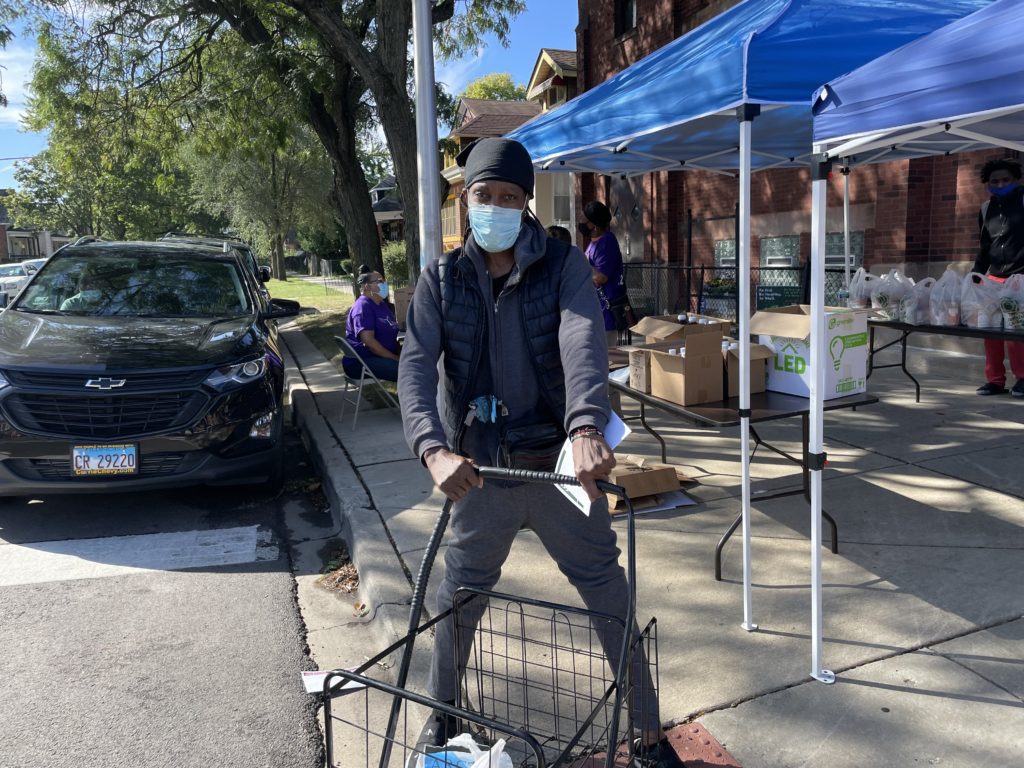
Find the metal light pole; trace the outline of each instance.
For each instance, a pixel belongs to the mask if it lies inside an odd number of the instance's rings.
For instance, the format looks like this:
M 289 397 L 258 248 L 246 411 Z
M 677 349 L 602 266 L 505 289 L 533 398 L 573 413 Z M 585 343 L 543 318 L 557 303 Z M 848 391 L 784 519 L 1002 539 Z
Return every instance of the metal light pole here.
M 413 37 L 416 129 L 417 139 L 417 161 L 418 173 L 420 264 L 421 268 L 441 256 L 442 244 L 440 225 L 441 203 L 439 189 L 439 175 L 436 102 L 431 15 L 433 0 L 413 0 Z

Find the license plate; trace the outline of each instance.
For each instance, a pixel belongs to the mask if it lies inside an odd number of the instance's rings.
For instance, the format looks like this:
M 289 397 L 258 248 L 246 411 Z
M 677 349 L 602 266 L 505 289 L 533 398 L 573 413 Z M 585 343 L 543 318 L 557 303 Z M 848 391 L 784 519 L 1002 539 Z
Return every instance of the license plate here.
M 117 444 L 115 445 L 78 445 L 72 447 L 72 471 L 74 476 L 113 475 L 123 475 L 136 474 L 138 465 L 137 446 L 133 444 Z

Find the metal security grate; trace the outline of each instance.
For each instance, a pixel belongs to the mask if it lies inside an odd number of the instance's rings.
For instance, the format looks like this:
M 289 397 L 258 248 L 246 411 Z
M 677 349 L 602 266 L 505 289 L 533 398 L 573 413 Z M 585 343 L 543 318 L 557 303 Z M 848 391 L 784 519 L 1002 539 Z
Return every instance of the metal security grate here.
M 11 421 L 23 431 L 56 436 L 84 439 L 118 440 L 161 432 L 190 422 L 206 402 L 206 396 L 196 392 L 170 392 L 141 395 L 75 396 L 23 392 L 13 394 L 4 400 L 4 407 Z

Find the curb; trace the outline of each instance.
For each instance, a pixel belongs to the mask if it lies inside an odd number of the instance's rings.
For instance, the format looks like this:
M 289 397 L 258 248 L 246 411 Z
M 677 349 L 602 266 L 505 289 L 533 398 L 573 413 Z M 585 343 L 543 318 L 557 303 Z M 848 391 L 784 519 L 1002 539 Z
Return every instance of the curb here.
M 345 446 L 320 410 L 315 393 L 311 391 L 285 335 L 281 333 L 281 343 L 286 363 L 284 388 L 291 403 L 292 424 L 299 430 L 303 442 L 312 460 L 337 527 L 348 548 L 351 559 L 359 574 L 359 595 L 371 610 L 370 623 L 384 648 L 406 635 L 408 607 L 411 602 L 411 586 L 404 594 L 398 594 L 392 585 L 396 574 L 403 574 L 403 565 L 387 537 L 383 534 L 384 524 L 365 485 L 350 461 Z M 303 333 L 296 327 L 293 332 Z

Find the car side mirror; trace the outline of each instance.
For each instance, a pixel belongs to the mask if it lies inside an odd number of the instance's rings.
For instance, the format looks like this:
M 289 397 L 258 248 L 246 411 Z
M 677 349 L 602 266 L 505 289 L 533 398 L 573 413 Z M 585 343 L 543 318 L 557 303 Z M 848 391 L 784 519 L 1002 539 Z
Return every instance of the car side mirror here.
M 298 301 L 280 298 L 271 298 L 267 309 L 260 313 L 261 319 L 282 319 L 296 316 L 300 313 L 301 307 Z
M 272 275 L 270 268 L 266 266 L 258 266 L 258 274 L 260 281 L 266 283 L 271 279 Z

